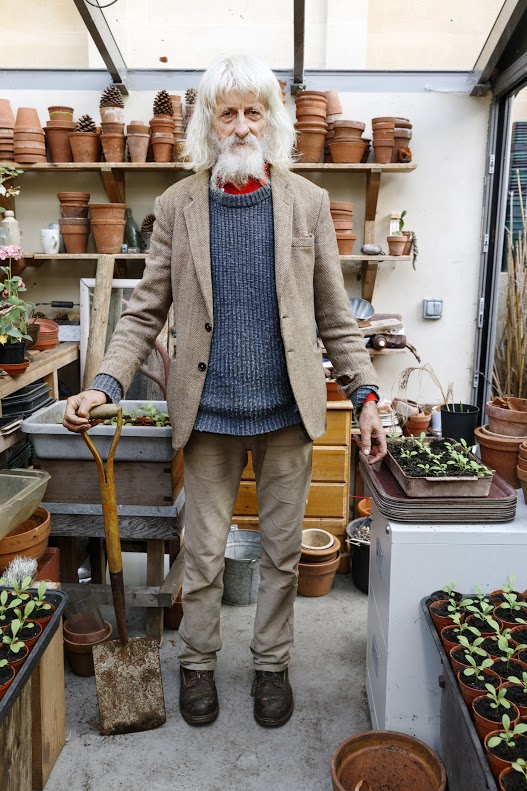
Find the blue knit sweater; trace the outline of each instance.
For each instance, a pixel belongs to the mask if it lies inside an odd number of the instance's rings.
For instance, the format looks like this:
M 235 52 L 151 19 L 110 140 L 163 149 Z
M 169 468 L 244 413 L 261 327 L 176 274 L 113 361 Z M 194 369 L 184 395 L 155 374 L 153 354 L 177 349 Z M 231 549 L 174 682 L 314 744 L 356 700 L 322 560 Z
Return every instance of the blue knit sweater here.
M 283 342 L 281 338 L 275 278 L 273 214 L 271 187 L 266 185 L 251 193 L 234 195 L 211 190 L 209 202 L 214 325 L 207 375 L 195 426 L 196 430 L 233 435 L 252 435 L 273 431 L 302 421 L 288 379 Z

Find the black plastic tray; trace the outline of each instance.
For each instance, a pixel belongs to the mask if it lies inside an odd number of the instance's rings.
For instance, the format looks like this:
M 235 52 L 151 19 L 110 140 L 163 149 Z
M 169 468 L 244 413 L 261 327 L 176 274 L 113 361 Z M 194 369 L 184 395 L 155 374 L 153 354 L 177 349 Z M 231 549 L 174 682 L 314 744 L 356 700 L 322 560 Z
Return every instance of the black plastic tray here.
M 0 702 L 0 725 L 16 701 L 51 640 L 58 628 L 63 611 L 67 603 L 68 598 L 66 593 L 62 591 L 48 590 L 45 598 L 56 607 L 55 611 L 50 621 L 46 624 L 40 637 L 27 659 L 21 667 L 15 679 Z M 0 591 L 11 589 L 0 587 Z
M 499 791 L 491 771 L 472 720 L 440 638 L 436 630 L 428 610 L 428 605 L 434 600 L 428 596 L 421 600 L 421 606 L 440 656 L 443 668 L 442 680 L 440 730 L 441 756 L 446 768 L 449 791 Z

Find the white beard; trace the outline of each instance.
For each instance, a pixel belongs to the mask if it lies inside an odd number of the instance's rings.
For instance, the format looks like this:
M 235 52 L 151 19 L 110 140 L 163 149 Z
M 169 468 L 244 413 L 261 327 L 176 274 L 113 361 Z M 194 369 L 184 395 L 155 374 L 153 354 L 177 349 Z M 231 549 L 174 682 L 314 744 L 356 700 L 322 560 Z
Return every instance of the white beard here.
M 265 137 L 263 143 L 250 131 L 245 138 L 240 138 L 234 133 L 221 144 L 214 132 L 210 133 L 218 155 L 212 170 L 211 184 L 213 189 L 221 189 L 220 184 L 231 182 L 237 185 L 243 185 L 251 178 L 266 181 L 267 177 L 265 169 Z

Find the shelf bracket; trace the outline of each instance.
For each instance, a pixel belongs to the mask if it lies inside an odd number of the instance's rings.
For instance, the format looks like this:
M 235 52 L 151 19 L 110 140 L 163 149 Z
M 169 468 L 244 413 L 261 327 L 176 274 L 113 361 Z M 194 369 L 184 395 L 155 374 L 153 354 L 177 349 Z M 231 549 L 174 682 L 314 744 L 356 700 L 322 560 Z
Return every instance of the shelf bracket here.
M 362 263 L 361 292 L 362 298 L 371 303 L 372 302 L 376 279 L 379 264 L 367 261 Z
M 110 202 L 115 203 L 125 203 L 125 179 L 124 172 L 110 166 L 106 166 L 102 165 L 100 173 L 104 188 Z

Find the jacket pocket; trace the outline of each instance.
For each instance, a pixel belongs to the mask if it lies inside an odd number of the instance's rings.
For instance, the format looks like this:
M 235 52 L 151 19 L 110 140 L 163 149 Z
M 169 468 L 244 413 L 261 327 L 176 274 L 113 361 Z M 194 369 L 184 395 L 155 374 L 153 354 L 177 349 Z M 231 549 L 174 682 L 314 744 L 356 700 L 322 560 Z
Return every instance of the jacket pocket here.
M 313 248 L 315 240 L 314 239 L 314 235 L 307 235 L 309 236 L 297 237 L 292 237 L 292 247 L 306 247 Z

